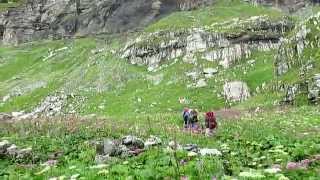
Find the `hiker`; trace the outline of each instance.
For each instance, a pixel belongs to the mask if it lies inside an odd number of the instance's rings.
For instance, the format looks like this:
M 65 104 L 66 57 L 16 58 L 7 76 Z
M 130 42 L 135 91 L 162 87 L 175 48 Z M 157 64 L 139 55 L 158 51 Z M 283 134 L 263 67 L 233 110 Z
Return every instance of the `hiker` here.
M 187 108 L 186 107 L 183 111 L 183 115 L 181 116 L 183 116 L 184 124 L 184 128 L 187 129 L 189 125 L 189 119 L 188 121 L 190 114 L 190 110 Z
M 199 130 L 198 121 L 198 111 L 194 109 L 191 109 L 185 108 L 183 112 L 184 128 L 187 129 L 194 131 L 192 132 L 197 132 Z
M 206 113 L 205 114 L 205 118 L 206 136 L 212 136 L 214 132 L 214 131 L 217 127 L 218 125 L 216 119 L 215 113 L 211 111 Z

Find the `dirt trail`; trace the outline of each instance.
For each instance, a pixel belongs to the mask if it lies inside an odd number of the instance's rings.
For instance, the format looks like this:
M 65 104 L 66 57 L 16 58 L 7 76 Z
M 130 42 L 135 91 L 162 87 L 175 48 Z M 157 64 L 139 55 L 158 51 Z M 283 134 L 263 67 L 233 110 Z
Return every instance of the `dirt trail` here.
M 216 115 L 220 120 L 220 118 L 223 119 L 237 119 L 242 116 L 244 112 L 245 113 L 246 112 L 236 109 L 223 109 L 216 111 Z

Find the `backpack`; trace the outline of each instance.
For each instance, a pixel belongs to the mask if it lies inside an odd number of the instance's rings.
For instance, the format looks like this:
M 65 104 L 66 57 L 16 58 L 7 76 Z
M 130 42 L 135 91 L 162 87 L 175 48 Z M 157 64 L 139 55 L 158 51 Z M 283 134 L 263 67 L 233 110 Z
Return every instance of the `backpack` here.
M 215 112 L 207 112 L 205 115 L 206 128 L 213 129 L 215 129 L 217 126 L 216 117 L 214 113 Z

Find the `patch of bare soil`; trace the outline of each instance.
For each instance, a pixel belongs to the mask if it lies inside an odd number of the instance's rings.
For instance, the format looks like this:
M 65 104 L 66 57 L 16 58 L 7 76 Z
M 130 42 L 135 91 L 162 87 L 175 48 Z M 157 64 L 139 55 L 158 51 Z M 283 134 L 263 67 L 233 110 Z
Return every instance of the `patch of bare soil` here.
M 244 113 L 244 111 L 236 109 L 223 109 L 216 111 L 216 114 L 217 118 L 222 119 L 237 119 L 241 117 Z

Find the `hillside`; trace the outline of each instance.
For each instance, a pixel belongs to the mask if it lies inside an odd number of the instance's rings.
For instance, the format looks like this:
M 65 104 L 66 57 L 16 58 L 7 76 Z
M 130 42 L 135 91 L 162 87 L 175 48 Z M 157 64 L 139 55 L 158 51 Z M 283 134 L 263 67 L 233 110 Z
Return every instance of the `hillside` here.
M 13 47 L 11 39 L 0 47 L 0 179 L 185 179 L 317 179 L 320 175 L 320 135 L 319 131 L 320 71 L 319 31 L 320 15 L 318 7 L 308 6 L 291 15 L 282 9 L 238 1 L 221 0 L 212 2 L 206 1 L 195 9 L 188 6 L 171 6 L 170 1 L 162 1 L 169 8 L 158 16 L 146 17 L 147 22 L 138 17 L 132 25 L 139 28 L 133 32 L 99 33 L 89 28 L 88 33 L 55 40 L 29 37 Z M 216 112 L 219 126 L 215 135 L 211 137 L 183 131 L 181 112 L 185 107 L 194 108 L 200 111 L 200 123 L 204 124 L 203 113 L 212 110 Z M 300 7 L 285 1 L 280 7 Z M 189 7 L 186 11 L 175 7 Z

